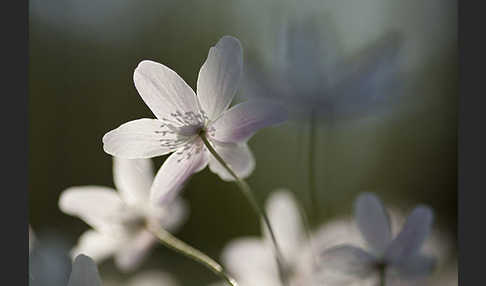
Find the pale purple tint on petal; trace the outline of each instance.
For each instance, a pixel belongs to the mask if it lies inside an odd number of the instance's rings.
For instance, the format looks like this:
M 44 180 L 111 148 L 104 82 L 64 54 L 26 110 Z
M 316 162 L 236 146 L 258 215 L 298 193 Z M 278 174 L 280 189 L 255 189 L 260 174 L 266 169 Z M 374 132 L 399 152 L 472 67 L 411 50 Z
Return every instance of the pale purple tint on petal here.
M 239 40 L 230 36 L 223 36 L 215 46 L 210 49 L 208 57 L 200 70 L 197 82 L 197 94 L 202 108 L 206 113 L 210 119 L 214 119 L 220 115 L 223 111 L 227 109 L 233 99 L 239 84 L 242 72 L 242 49 Z
M 374 195 L 370 193 L 362 193 L 356 200 L 354 213 L 358 228 L 368 244 L 378 255 L 382 255 L 391 241 L 391 226 L 389 217 L 381 201 Z
M 237 144 L 231 143 L 215 143 L 213 146 L 216 151 L 223 159 L 226 163 L 236 174 L 240 178 L 245 178 L 249 176 L 253 171 L 255 167 L 255 160 L 253 155 L 251 151 L 246 143 Z M 210 155 L 209 163 L 209 167 L 212 172 L 217 174 L 222 180 L 227 181 L 233 181 L 234 179 L 231 175 L 217 160 L 213 155 Z
M 217 140 L 223 142 L 235 143 L 247 141 L 251 136 L 260 129 L 284 122 L 287 118 L 287 111 L 277 104 L 272 104 L 267 101 L 257 100 L 251 100 L 236 105 L 227 111 L 217 120 L 211 125 L 215 129 L 213 137 Z
M 433 220 L 433 212 L 428 206 L 417 206 L 408 217 L 406 222 L 403 228 L 397 237 L 392 242 L 385 255 L 385 259 L 392 264 L 401 263 L 400 261 L 407 259 L 418 254 L 430 231 Z
M 412 279 L 415 278 L 426 276 L 432 273 L 436 265 L 436 259 L 432 257 L 418 254 L 420 255 L 415 255 L 407 258 L 396 265 L 393 265 L 396 270 L 401 277 Z
M 208 153 L 203 149 L 202 151 L 192 150 L 196 148 L 195 146 L 190 150 L 186 150 L 187 153 L 180 155 L 176 152 L 170 155 L 165 161 L 157 173 L 152 186 L 151 191 L 150 200 L 157 205 L 162 205 L 171 202 L 184 185 L 190 176 L 197 171 L 201 170 L 208 164 Z M 192 155 L 187 155 L 189 151 Z

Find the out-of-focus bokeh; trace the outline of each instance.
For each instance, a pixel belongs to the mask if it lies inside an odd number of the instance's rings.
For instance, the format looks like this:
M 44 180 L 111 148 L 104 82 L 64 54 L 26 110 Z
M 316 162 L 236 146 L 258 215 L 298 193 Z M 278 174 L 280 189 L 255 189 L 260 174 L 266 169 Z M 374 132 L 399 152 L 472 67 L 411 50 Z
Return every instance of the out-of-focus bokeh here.
M 362 191 L 375 192 L 388 204 L 406 211 L 418 203 L 428 204 L 436 211 L 435 225 L 455 242 L 457 226 L 457 101 L 458 87 L 457 60 L 457 2 L 451 0 L 407 1 L 368 0 L 304 1 L 271 1 L 267 0 L 227 1 L 108 0 L 98 1 L 63 0 L 30 0 L 29 117 L 29 222 L 39 238 L 53 236 L 71 246 L 88 226 L 79 219 L 65 215 L 58 208 L 58 196 L 69 186 L 90 185 L 113 186 L 111 157 L 103 152 L 101 138 L 108 131 L 130 120 L 153 116 L 136 91 L 132 78 L 134 69 L 141 60 L 148 59 L 163 63 L 178 73 L 191 87 L 195 88 L 198 72 L 210 48 L 224 35 L 236 36 L 243 44 L 245 71 L 257 70 L 273 76 L 281 63 L 282 33 L 290 23 L 312 18 L 313 35 L 324 42 L 321 48 L 326 57 L 317 55 L 293 70 L 296 78 L 311 64 L 322 63 L 327 80 L 339 77 L 339 73 L 364 59 L 379 61 L 388 50 L 372 49 L 373 45 L 392 33 L 400 38 L 396 61 L 380 63 L 379 69 L 392 67 L 397 82 L 385 89 L 377 89 L 377 96 L 391 101 L 374 108 L 371 103 L 353 105 L 350 112 L 359 116 L 319 117 L 314 154 L 318 195 L 319 215 L 310 218 L 317 225 L 333 218 L 351 213 L 353 199 Z M 226 243 L 239 236 L 259 234 L 259 220 L 234 184 L 223 182 L 207 169 L 192 177 L 182 194 L 190 203 L 190 216 L 187 222 L 175 235 L 217 259 Z M 260 131 L 248 142 L 256 158 L 256 169 L 248 180 L 261 204 L 275 188 L 285 187 L 293 191 L 306 209 L 310 207 L 308 173 L 309 122 L 296 118 L 283 125 Z M 184 285 L 201 285 L 217 280 L 213 273 L 161 245 L 155 249 L 139 271 L 159 269 Z M 99 265 L 101 274 L 115 281 L 122 281 L 134 275 L 119 272 L 109 260 Z M 365 92 L 357 84 L 350 101 L 342 100 L 335 108 L 344 108 L 373 92 Z M 238 93 L 238 100 L 248 99 L 250 88 L 242 85 Z M 292 52 L 302 56 L 308 53 L 304 44 Z M 166 157 L 153 159 L 158 168 Z M 345 87 L 356 83 L 351 76 Z M 366 70 L 356 74 L 359 81 Z M 376 54 L 363 53 L 371 48 Z

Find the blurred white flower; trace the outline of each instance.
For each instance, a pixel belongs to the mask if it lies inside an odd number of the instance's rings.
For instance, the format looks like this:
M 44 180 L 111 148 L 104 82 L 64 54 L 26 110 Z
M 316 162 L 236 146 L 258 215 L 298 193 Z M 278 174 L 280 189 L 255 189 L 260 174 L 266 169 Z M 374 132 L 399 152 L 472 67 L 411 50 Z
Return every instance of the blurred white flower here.
M 288 274 L 290 286 L 316 285 L 323 286 L 345 285 L 350 286 L 377 286 L 377 275 L 368 277 L 360 276 L 351 276 L 341 271 L 342 256 L 337 260 L 329 260 L 326 251 L 333 249 L 339 249 L 345 243 L 365 248 L 367 244 L 355 222 L 350 219 L 336 219 L 319 227 L 315 232 L 311 233 L 311 242 L 306 236 L 297 203 L 289 191 L 273 192 L 268 201 L 266 207 L 271 223 L 275 230 L 277 239 L 281 246 L 289 270 Z M 238 238 L 230 242 L 223 251 L 222 256 L 223 263 L 228 270 L 242 286 L 258 285 L 281 286 L 277 265 L 274 258 L 273 249 L 269 241 L 268 233 L 264 232 L 264 238 L 252 237 Z M 448 285 L 441 282 L 457 277 L 457 271 L 448 269 L 447 265 L 451 251 L 451 245 L 448 237 L 435 229 L 423 244 L 421 257 L 437 257 L 437 273 L 424 279 L 402 281 L 393 275 L 387 285 L 397 286 Z M 397 235 L 404 220 L 399 211 L 390 211 L 390 216 L 381 217 L 386 221 L 391 220 L 390 229 L 392 235 Z M 367 268 L 357 263 L 350 264 L 357 275 L 363 273 L 359 271 Z M 324 250 L 325 256 L 321 259 L 317 257 L 316 250 Z M 401 238 L 408 233 L 409 226 L 404 226 L 402 232 Z M 359 207 L 360 213 L 367 210 L 368 204 L 364 204 Z M 367 217 L 376 217 L 377 213 L 366 213 Z M 418 270 L 422 265 L 413 268 L 408 270 Z M 367 257 L 372 255 L 367 254 L 359 257 Z M 408 246 L 411 241 L 403 242 Z M 399 251 L 401 245 L 395 245 Z M 368 235 L 376 234 L 365 231 Z M 367 202 L 362 200 L 360 204 Z M 339 267 L 337 272 L 335 266 Z M 420 284 L 426 282 L 430 284 Z
M 69 279 L 68 286 L 100 286 L 102 285 L 96 264 L 91 258 L 85 255 L 81 254 L 75 258 L 72 267 L 72 271 Z
M 104 286 L 177 286 L 178 284 L 174 278 L 169 273 L 153 270 L 147 270 L 137 274 L 132 278 L 125 282 L 120 282 L 115 279 L 111 280 L 104 279 Z
M 380 200 L 371 193 L 363 193 L 357 199 L 355 205 L 355 218 L 358 228 L 366 243 L 369 250 L 367 251 L 360 247 L 349 244 L 340 244 L 327 249 L 321 255 L 322 268 L 332 271 L 364 278 L 375 275 L 380 271 L 386 271 L 387 280 L 395 279 L 402 280 L 413 280 L 430 274 L 434 268 L 436 259 L 420 251 L 430 231 L 434 214 L 431 209 L 425 206 L 417 206 L 411 213 L 399 234 L 393 239 L 390 219 L 388 214 Z
M 93 186 L 71 187 L 62 193 L 59 200 L 59 207 L 64 212 L 82 219 L 94 229 L 85 232 L 80 238 L 77 245 L 72 251 L 73 256 L 83 252 L 99 262 L 114 254 L 116 265 L 121 269 L 127 271 L 135 269 L 142 261 L 157 240 L 146 228 L 147 224 L 156 225 L 168 230 L 173 230 L 185 220 L 187 213 L 187 207 L 182 199 L 175 197 L 166 200 L 163 205 L 154 205 L 150 199 L 149 193 L 153 180 L 153 168 L 151 159 L 123 159 L 114 157 L 113 163 L 114 183 L 118 191 L 107 187 Z
M 210 51 L 207 59 L 201 67 L 197 83 L 197 95 L 176 72 L 161 64 L 146 60 L 140 63 L 134 73 L 134 83 L 141 97 L 158 119 L 141 119 L 128 122 L 105 134 L 103 138 L 104 150 L 111 155 L 126 158 L 149 158 L 172 153 L 164 163 L 156 176 L 151 196 L 160 203 L 170 194 L 175 193 L 189 176 L 204 169 L 208 164 L 211 171 L 217 174 L 224 180 L 233 180 L 231 176 L 207 150 L 199 135 L 204 133 L 219 154 L 241 179 L 250 175 L 255 165 L 253 156 L 247 145 L 247 140 L 260 128 L 279 123 L 285 120 L 286 114 L 275 106 L 255 101 L 244 102 L 228 109 L 233 99 L 240 81 L 242 70 L 242 49 L 238 39 L 224 35 Z
M 279 102 L 285 105 L 295 119 L 308 119 L 311 115 L 326 119 L 343 119 L 360 117 L 383 110 L 396 100 L 400 91 L 398 87 L 398 79 L 399 71 L 397 63 L 399 49 L 403 40 L 398 32 L 389 32 L 366 48 L 351 57 L 343 54 L 336 34 L 332 29 L 330 23 L 322 25 L 322 17 L 308 15 L 304 18 L 290 20 L 282 26 L 279 39 L 274 49 L 276 59 L 267 73 L 254 67 L 248 70 L 243 81 L 245 96 Z
M 276 238 L 281 248 L 286 263 L 288 280 L 292 286 L 303 285 L 316 285 L 313 280 L 313 266 L 314 260 L 301 222 L 301 218 L 297 204 L 292 194 L 288 191 L 280 191 L 272 194 L 266 203 L 266 208 L 270 222 L 275 232 Z M 235 278 L 241 286 L 261 285 L 270 286 L 282 286 L 280 279 L 278 269 L 269 236 L 265 228 L 263 238 L 253 237 L 247 237 L 235 239 L 228 244 L 223 251 L 222 256 L 222 260 L 229 272 L 233 274 Z

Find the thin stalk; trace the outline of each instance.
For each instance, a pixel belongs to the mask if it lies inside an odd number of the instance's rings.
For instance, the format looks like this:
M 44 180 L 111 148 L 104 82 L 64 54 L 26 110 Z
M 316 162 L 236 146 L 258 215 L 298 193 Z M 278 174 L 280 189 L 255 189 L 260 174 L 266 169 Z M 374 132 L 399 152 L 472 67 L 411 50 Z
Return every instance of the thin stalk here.
M 237 281 L 224 271 L 223 267 L 211 258 L 205 254 L 182 241 L 177 238 L 165 230 L 161 228 L 154 229 L 153 227 L 148 226 L 148 230 L 155 236 L 159 239 L 160 242 L 166 246 L 184 255 L 198 263 L 202 264 L 225 281 L 227 283 L 232 286 L 238 286 Z
M 379 285 L 381 286 L 385 286 L 386 284 L 386 280 L 385 282 L 386 278 L 386 267 L 382 266 L 384 267 L 380 267 L 379 274 L 379 280 L 380 278 Z
M 205 145 L 209 151 L 216 159 L 230 174 L 235 180 L 236 185 L 239 187 L 250 203 L 258 215 L 262 217 L 267 229 L 269 233 L 274 246 L 277 263 L 279 270 L 280 279 L 284 285 L 288 285 L 287 278 L 286 264 L 285 264 L 282 253 L 276 239 L 273 229 L 267 216 L 265 211 L 261 209 L 254 196 L 250 187 L 246 182 L 246 181 L 238 177 L 236 174 L 228 165 L 224 160 L 216 151 L 208 140 L 204 133 L 202 133 L 198 136 L 200 136 Z
M 309 130 L 309 136 L 308 169 L 308 178 L 309 194 L 312 217 L 314 218 L 314 220 L 318 218 L 319 212 L 319 203 L 317 193 L 315 170 L 315 160 L 316 122 L 316 116 L 314 111 L 311 111 L 309 122 L 310 123 Z

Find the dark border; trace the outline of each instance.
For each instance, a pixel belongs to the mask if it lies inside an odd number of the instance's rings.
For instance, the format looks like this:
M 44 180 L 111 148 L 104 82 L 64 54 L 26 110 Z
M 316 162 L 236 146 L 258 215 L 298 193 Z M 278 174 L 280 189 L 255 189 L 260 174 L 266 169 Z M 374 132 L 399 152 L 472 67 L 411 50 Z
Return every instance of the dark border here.
M 462 30 L 458 32 L 459 46 L 459 78 L 460 92 L 459 96 L 458 165 L 458 232 L 459 285 L 478 285 L 484 283 L 484 261 L 482 257 L 485 252 L 486 235 L 484 230 L 485 226 L 485 220 L 486 200 L 481 198 L 486 191 L 485 184 L 486 174 L 484 165 L 486 161 L 485 113 L 486 115 L 484 86 L 485 82 L 484 68 L 486 45 L 483 38 L 484 18 L 479 2 L 469 1 L 458 1 L 459 25 Z
M 27 171 L 28 157 L 28 54 L 28 0 L 4 2 L 0 23 L 2 31 L 2 82 L 2 105 L 1 112 L 3 132 L 1 136 L 2 148 L 2 184 L 1 189 L 2 197 L 0 211 L 1 220 L 2 256 L 3 265 L 2 278 L 2 284 L 19 285 L 28 285 L 28 175 Z

